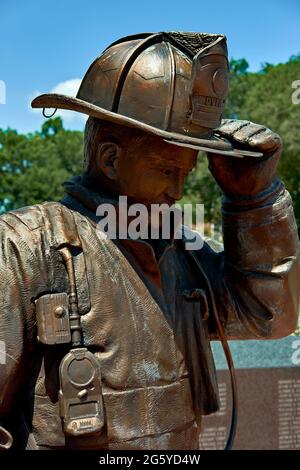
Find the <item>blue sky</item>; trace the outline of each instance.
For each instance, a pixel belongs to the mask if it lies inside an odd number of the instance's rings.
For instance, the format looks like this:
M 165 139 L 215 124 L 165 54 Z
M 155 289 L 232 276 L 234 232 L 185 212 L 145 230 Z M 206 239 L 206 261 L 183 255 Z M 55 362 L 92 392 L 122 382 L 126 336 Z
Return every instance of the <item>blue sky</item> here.
M 120 37 L 139 32 L 174 30 L 225 33 L 228 39 L 229 56 L 236 58 L 246 57 L 252 70 L 257 71 L 263 62 L 277 63 L 286 61 L 292 55 L 300 52 L 300 0 L 254 0 L 250 1 L 190 0 L 186 1 L 168 0 L 139 1 L 135 0 L 122 1 L 92 0 L 83 1 L 75 0 L 38 0 L 0 0 L 0 80 L 6 83 L 6 104 L 0 104 L 0 128 L 12 127 L 23 133 L 39 129 L 44 119 L 39 112 L 30 111 L 29 102 L 38 92 L 61 91 L 72 92 L 78 85 L 89 65 L 108 44 Z M 84 119 L 79 115 L 70 112 L 65 115 L 65 128 L 82 129 L 84 125 Z

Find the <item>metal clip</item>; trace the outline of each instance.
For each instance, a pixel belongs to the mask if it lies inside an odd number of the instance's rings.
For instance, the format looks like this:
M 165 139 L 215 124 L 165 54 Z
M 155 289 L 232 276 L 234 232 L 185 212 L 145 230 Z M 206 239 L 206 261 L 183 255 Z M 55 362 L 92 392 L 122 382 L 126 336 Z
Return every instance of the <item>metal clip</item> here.
M 45 118 L 52 118 L 55 114 L 57 110 L 57 108 L 55 108 L 52 114 L 48 115 L 46 115 L 45 109 L 47 108 L 43 108 L 43 109 L 42 113 Z
M 182 291 L 182 294 L 184 298 L 187 302 L 200 302 L 201 315 L 203 319 L 203 320 L 207 320 L 209 316 L 209 311 L 207 299 L 206 294 L 204 290 L 199 288 L 194 288 L 196 289 Z
M 0 427 L 0 451 L 3 450 L 9 450 L 11 447 L 13 443 L 13 439 L 12 436 L 9 431 L 8 431 L 4 428 L 1 425 Z

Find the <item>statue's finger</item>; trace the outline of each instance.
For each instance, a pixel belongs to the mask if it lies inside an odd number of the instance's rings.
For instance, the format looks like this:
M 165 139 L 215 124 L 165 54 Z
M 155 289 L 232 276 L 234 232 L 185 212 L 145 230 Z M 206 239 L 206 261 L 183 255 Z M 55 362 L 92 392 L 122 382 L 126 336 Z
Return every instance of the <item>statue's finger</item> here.
M 230 137 L 236 132 L 246 126 L 249 125 L 249 121 L 243 120 L 223 120 L 221 126 L 217 129 L 217 133 L 218 132 L 224 136 Z
M 265 127 L 257 124 L 252 123 L 248 123 L 248 125 L 244 126 L 236 131 L 232 136 L 235 141 L 244 144 L 248 144 L 249 140 L 253 135 L 258 134 L 265 131 L 266 129 Z
M 268 152 L 276 149 L 280 147 L 281 145 L 281 140 L 280 136 L 269 129 L 266 129 L 262 132 L 256 133 L 249 137 L 248 143 L 250 147 L 251 146 L 258 148 L 262 151 L 264 152 Z

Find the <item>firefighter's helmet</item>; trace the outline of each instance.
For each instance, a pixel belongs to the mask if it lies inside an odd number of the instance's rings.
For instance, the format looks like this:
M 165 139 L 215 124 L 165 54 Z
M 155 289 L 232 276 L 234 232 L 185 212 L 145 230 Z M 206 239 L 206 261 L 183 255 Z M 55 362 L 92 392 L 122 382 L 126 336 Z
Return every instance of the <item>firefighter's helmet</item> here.
M 53 94 L 41 95 L 33 100 L 32 108 L 57 108 L 73 110 L 123 125 L 140 129 L 150 134 L 156 135 L 171 143 L 181 146 L 186 146 L 211 152 L 238 156 L 255 153 L 232 148 L 230 143 L 218 135 L 217 129 L 220 124 L 229 83 L 229 68 L 227 56 L 226 36 L 217 34 L 172 32 L 145 33 L 123 38 L 110 45 L 91 65 L 84 77 L 76 97 Z

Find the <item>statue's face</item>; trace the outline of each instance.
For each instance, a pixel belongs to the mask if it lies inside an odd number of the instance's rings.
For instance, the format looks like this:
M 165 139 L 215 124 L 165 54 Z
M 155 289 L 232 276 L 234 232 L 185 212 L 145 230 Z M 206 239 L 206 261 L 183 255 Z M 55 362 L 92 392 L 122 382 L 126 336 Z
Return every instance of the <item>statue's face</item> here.
M 163 203 L 171 205 L 181 198 L 185 180 L 186 177 L 196 164 L 198 151 L 193 149 L 180 147 L 167 143 L 161 139 L 156 137 L 151 137 L 143 141 L 132 150 L 132 155 L 130 149 L 120 157 L 118 165 L 118 181 L 120 190 L 120 194 L 125 195 L 133 202 L 137 202 L 142 203 L 148 206 L 152 203 L 161 204 Z

